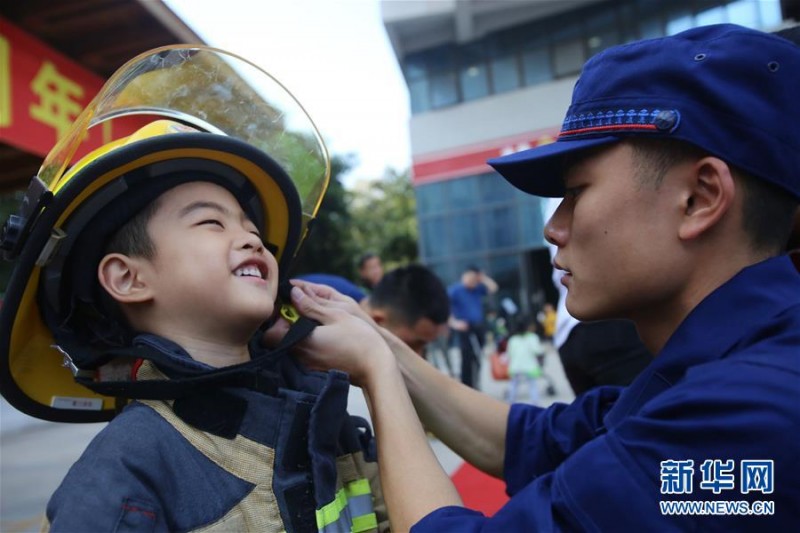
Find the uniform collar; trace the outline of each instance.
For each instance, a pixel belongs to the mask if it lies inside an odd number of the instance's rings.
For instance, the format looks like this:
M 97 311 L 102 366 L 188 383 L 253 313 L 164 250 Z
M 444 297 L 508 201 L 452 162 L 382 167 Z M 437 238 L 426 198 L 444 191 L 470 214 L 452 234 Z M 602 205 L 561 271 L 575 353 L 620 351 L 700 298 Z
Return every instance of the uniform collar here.
M 735 347 L 746 340 L 747 336 L 769 324 L 779 314 L 793 305 L 797 305 L 800 292 L 800 275 L 788 256 L 778 256 L 747 267 L 709 295 L 693 309 L 670 338 L 658 356 L 623 392 L 604 420 L 606 428 L 613 427 L 629 414 L 658 394 L 670 387 L 683 377 L 689 368 L 724 357 Z

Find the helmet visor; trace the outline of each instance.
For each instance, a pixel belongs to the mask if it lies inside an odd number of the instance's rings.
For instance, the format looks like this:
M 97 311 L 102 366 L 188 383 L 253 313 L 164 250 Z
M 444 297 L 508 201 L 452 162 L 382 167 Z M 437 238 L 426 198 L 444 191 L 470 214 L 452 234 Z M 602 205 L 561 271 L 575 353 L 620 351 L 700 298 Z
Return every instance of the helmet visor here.
M 316 214 L 328 184 L 330 173 L 329 156 L 318 130 L 301 105 L 285 87 L 268 73 L 247 60 L 228 52 L 203 46 L 176 45 L 159 48 L 137 56 L 121 67 L 108 81 L 46 158 L 38 175 L 52 191 L 58 190 L 60 179 L 69 167 L 76 162 L 82 143 L 92 131 L 101 130 L 100 135 L 118 137 L 129 133 L 138 127 L 135 116 L 167 118 L 180 121 L 195 128 L 240 139 L 263 151 L 279 164 L 292 180 L 300 198 L 303 215 L 303 227 Z

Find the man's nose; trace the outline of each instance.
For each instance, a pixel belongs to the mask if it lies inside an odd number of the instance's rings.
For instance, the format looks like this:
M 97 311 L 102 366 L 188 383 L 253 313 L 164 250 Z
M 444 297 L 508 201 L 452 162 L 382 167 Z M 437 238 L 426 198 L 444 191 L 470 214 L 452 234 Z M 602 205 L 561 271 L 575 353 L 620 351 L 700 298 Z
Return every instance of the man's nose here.
M 559 247 L 563 246 L 566 242 L 568 234 L 567 208 L 563 200 L 545 225 L 543 232 L 545 240 L 549 243 Z

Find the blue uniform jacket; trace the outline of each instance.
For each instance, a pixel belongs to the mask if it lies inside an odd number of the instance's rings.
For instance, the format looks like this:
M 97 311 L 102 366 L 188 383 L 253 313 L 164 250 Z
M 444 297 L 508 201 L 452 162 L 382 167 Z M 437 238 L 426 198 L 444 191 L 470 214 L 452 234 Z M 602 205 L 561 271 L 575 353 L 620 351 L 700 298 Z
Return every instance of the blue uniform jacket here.
M 800 276 L 785 255 L 748 267 L 702 301 L 681 324 L 654 362 L 627 388 L 599 388 L 582 395 L 569 405 L 557 404 L 546 409 L 523 405 L 513 405 L 508 420 L 504 476 L 511 500 L 491 518 L 460 507 L 444 507 L 427 515 L 413 528 L 413 532 L 474 531 L 800 531 Z M 676 502 L 700 502 L 692 514 L 670 514 L 666 505 Z M 754 512 L 767 514 L 730 514 Z

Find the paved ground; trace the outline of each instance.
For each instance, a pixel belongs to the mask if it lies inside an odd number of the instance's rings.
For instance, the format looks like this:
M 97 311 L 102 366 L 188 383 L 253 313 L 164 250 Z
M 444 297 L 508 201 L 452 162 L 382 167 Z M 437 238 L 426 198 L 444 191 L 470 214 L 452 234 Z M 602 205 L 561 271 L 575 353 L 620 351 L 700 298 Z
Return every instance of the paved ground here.
M 47 501 L 71 465 L 79 456 L 93 436 L 102 428 L 104 424 L 61 424 L 37 421 L 17 412 L 4 402 L 0 411 L 0 532 L 6 533 L 38 531 Z M 540 381 L 541 403 L 546 405 L 555 401 L 571 401 L 573 397 L 556 354 L 552 349 L 545 358 L 545 373 L 552 378 L 556 391 L 556 396 L 546 396 L 544 381 Z M 460 458 L 436 439 L 431 439 L 431 444 L 446 472 L 451 473 L 463 463 Z M 503 398 L 509 382 L 497 382 L 491 379 L 487 364 L 482 365 L 480 387 L 484 392 L 498 398 Z M 350 403 L 352 414 L 363 414 L 367 407 L 355 396 Z M 449 353 L 453 368 L 459 368 L 459 355 L 456 349 Z M 438 363 L 444 368 L 441 358 Z

